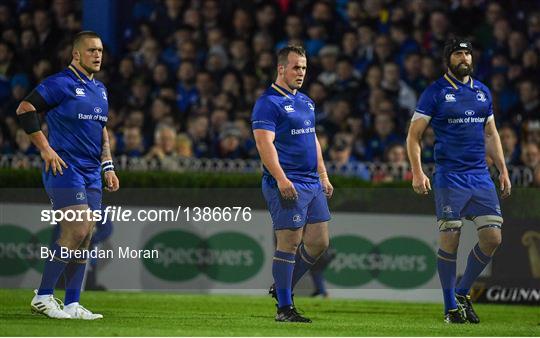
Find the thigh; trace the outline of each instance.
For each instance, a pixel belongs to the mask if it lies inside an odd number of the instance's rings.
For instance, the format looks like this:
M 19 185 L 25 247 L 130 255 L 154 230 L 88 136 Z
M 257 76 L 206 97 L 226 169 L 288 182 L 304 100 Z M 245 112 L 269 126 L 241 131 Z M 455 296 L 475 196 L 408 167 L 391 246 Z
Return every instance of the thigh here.
M 493 215 L 502 216 L 499 198 L 494 184 L 488 174 L 471 178 L 473 187 L 471 199 L 463 211 L 463 216 L 468 218 L 476 216 Z
M 63 169 L 63 175 L 57 174 L 56 176 L 49 172 L 42 174 L 43 181 L 45 189 L 51 201 L 52 206 L 54 210 L 62 209 L 70 206 L 83 205 L 87 205 L 88 201 L 87 196 L 84 179 L 74 166 L 68 164 L 68 168 Z
M 283 199 L 276 185 L 265 183 L 263 180 L 263 194 L 267 204 L 267 206 L 271 216 L 274 230 L 289 229 L 298 229 L 303 227 L 306 223 L 307 211 L 310 197 L 302 187 L 295 184 L 298 195 L 297 200 L 287 200 Z
M 328 242 L 329 237 L 328 226 L 328 222 L 324 221 L 323 222 L 313 223 L 309 223 L 304 227 L 303 241 L 309 245 L 309 243 Z
M 86 185 L 86 193 L 87 197 L 88 205 L 91 210 L 101 210 L 102 196 L 102 183 L 101 179 L 98 179 L 91 183 Z
M 308 206 L 307 213 L 307 224 L 311 224 L 329 221 L 331 217 L 326 196 L 325 195 L 321 185 L 318 183 L 313 185 L 314 196 Z
M 472 192 L 468 186 L 466 178 L 460 175 L 444 174 L 434 174 L 434 191 L 437 220 L 454 220 L 462 218 L 462 211 L 472 196 Z

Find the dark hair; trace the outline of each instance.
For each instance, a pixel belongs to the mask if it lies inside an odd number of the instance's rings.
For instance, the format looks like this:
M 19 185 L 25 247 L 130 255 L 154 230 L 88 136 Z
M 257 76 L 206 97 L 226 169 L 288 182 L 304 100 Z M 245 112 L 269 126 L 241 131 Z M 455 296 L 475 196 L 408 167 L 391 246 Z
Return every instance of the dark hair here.
M 95 32 L 93 31 L 88 30 L 79 32 L 74 36 L 73 41 L 73 46 L 76 46 L 82 40 L 86 38 L 97 38 L 101 39 L 99 35 Z
M 305 49 L 301 46 L 297 45 L 290 45 L 288 46 L 283 48 L 279 50 L 277 55 L 278 61 L 278 65 L 286 65 L 288 61 L 288 56 L 290 53 L 294 53 L 304 57 L 306 57 L 306 53 Z

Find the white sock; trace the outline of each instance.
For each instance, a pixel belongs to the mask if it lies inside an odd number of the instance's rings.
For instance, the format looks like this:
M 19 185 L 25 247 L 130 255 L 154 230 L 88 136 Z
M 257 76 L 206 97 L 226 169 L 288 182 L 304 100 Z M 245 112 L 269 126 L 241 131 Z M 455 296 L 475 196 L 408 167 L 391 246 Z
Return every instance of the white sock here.
M 73 302 L 69 304 L 67 306 L 66 304 L 64 308 L 68 308 L 73 306 L 77 306 L 80 304 L 77 302 Z
M 38 301 L 42 301 L 49 298 L 52 295 L 50 294 L 46 294 L 44 295 L 36 295 Z

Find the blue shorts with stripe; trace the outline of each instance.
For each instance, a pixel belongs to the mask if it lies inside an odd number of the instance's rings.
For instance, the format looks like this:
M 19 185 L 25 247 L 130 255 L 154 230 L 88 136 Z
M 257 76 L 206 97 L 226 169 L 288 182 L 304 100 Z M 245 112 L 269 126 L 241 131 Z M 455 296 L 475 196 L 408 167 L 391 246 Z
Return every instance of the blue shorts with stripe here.
M 435 173 L 433 177 L 433 183 L 435 199 L 437 220 L 455 220 L 463 218 L 469 218 L 477 216 L 493 215 L 502 217 L 499 200 L 495 186 L 489 174 L 490 173 L 480 174 L 444 173 Z
M 307 183 L 293 182 L 298 195 L 297 200 L 287 200 L 283 199 L 277 186 L 276 180 L 265 175 L 262 181 L 262 188 L 264 197 L 271 216 L 274 230 L 303 228 L 306 224 L 310 224 L 328 221 L 331 218 L 326 197 L 324 193 L 320 182 L 312 183 Z
M 45 189 L 51 201 L 53 209 L 56 210 L 75 205 L 80 205 L 87 204 L 91 210 L 100 210 L 102 198 L 102 183 L 100 170 L 85 171 L 66 161 L 68 168 L 63 168 L 63 175 L 53 175 L 51 169 L 46 173 L 43 169 L 42 176 Z

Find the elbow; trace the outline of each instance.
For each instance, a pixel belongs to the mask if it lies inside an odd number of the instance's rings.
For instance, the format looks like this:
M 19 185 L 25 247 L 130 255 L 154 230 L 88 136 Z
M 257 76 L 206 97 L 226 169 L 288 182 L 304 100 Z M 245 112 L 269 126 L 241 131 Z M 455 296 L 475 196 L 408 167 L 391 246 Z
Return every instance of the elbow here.
M 33 106 L 33 105 L 26 101 L 22 101 L 19 105 L 16 110 L 16 114 L 19 115 L 23 114 L 30 111 L 35 110 L 35 109 Z

